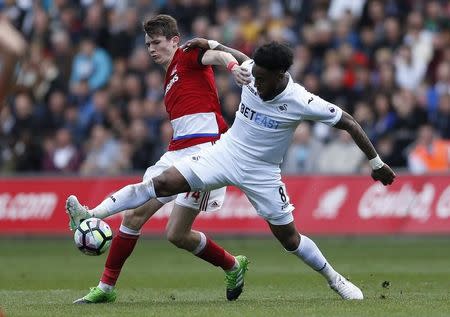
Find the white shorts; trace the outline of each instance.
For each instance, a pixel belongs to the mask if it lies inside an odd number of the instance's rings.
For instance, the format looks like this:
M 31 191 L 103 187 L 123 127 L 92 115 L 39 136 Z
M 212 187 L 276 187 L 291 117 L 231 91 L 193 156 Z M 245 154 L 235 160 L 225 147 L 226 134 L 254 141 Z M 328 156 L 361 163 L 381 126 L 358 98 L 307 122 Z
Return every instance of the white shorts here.
M 176 204 L 201 211 L 214 211 L 218 210 L 222 207 L 224 199 L 225 199 L 226 187 L 222 187 L 211 191 L 194 191 L 167 197 L 163 197 L 157 198 L 161 203 L 165 204 L 175 199 Z M 144 181 L 151 179 L 161 174 L 165 170 L 172 166 L 175 162 L 180 160 L 180 159 L 197 153 L 203 149 L 210 148 L 213 144 L 210 142 L 205 143 L 175 151 L 168 151 L 152 166 L 147 169 L 143 177 Z
M 241 189 L 245 194 L 259 215 L 274 225 L 284 225 L 293 221 L 292 212 L 294 208 L 290 201 L 284 184 L 281 179 L 280 169 L 278 164 L 269 163 L 253 158 L 237 155 L 231 151 L 229 146 L 221 139 L 214 146 L 176 162 L 174 165 L 186 179 L 192 189 L 202 191 L 207 190 L 211 190 L 229 185 L 233 185 Z

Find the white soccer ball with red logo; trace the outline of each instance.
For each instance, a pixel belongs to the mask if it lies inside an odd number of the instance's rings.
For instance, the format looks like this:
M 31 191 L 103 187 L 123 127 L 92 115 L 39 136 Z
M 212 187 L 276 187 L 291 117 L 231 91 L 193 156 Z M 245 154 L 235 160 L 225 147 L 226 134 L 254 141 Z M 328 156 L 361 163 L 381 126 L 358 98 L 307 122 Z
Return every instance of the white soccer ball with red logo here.
M 107 223 L 100 219 L 96 218 L 90 218 L 81 222 L 75 231 L 74 238 L 76 245 L 80 251 L 87 255 L 99 255 L 105 252 L 109 247 L 111 243 L 113 234 L 111 229 Z

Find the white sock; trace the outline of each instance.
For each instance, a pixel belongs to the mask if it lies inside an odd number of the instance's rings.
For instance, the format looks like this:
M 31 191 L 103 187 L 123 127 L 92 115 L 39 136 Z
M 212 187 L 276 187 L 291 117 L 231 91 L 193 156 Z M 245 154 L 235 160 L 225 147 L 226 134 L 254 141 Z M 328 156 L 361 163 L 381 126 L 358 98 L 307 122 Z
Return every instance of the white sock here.
M 138 230 L 131 229 L 127 227 L 122 224 L 121 224 L 119 228 L 119 231 L 124 233 L 126 234 L 138 236 L 140 235 L 140 231 Z
M 99 288 L 103 291 L 107 293 L 112 291 L 114 288 L 114 286 L 112 285 L 107 284 L 100 281 L 98 285 L 98 289 Z
M 95 217 L 102 219 L 127 209 L 133 209 L 140 206 L 145 203 L 149 200 L 156 197 L 154 188 L 152 180 L 147 181 L 139 183 L 125 186 L 106 199 L 96 207 L 89 212 Z
M 207 242 L 207 239 L 204 233 L 203 232 L 199 232 L 200 236 L 200 241 L 199 245 L 191 252 L 195 255 L 199 254 L 205 247 Z
M 207 241 L 206 235 L 202 232 L 199 232 L 200 236 L 200 241 L 199 245 L 191 252 L 195 255 L 197 255 L 205 248 Z M 230 271 L 235 270 L 239 265 L 238 261 L 235 258 L 235 263 L 233 267 L 230 269 L 225 271 Z
M 294 254 L 305 262 L 309 266 L 316 271 L 323 275 L 329 282 L 333 282 L 336 278 L 338 274 L 333 268 L 327 261 L 315 243 L 311 239 L 304 235 L 300 235 L 300 242 L 299 246 L 296 250 L 292 251 L 287 251 Z

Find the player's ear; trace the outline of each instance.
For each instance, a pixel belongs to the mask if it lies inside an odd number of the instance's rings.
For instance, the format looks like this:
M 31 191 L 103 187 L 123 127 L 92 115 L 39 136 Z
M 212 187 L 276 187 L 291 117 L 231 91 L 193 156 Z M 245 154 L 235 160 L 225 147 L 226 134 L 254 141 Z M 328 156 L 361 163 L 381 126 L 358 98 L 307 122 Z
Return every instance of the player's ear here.
M 171 38 L 171 41 L 174 46 L 178 46 L 180 42 L 180 38 L 179 36 L 175 36 Z

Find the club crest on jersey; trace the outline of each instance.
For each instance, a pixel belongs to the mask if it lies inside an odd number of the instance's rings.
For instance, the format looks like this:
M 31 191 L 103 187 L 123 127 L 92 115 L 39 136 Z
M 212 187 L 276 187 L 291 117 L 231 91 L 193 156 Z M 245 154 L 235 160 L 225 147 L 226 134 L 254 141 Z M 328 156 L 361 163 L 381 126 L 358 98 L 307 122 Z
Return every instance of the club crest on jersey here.
M 283 105 L 277 107 L 278 111 L 282 113 L 287 111 L 288 107 L 288 106 L 287 104 L 283 104 Z

